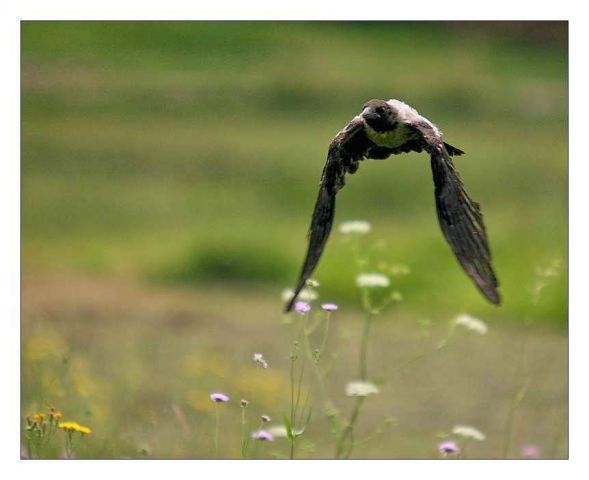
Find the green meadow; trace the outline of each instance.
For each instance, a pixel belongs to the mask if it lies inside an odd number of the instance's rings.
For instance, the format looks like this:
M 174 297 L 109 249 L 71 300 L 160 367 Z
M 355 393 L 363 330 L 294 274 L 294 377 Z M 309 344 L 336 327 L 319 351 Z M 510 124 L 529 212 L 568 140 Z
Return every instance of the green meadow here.
M 464 448 L 464 458 L 519 457 L 521 444 L 537 444 L 544 458 L 567 457 L 567 33 L 563 23 L 508 24 L 447 23 L 213 22 L 27 22 L 21 23 L 22 418 L 52 405 L 93 430 L 72 448 L 78 458 L 211 458 L 214 415 L 209 393 L 226 390 L 232 401 L 223 406 L 221 452 L 225 458 L 240 458 L 240 398 L 258 397 L 250 411 L 281 419 L 290 398 L 289 368 L 292 343 L 280 293 L 295 283 L 306 247 L 306 235 L 329 142 L 370 98 L 402 99 L 439 126 L 446 141 L 467 152 L 454 160 L 470 195 L 482 205 L 503 300 L 502 307 L 490 306 L 461 271 L 437 225 L 429 160 L 426 153 L 398 155 L 385 161 L 365 161 L 338 195 L 336 225 L 316 273 L 321 299 L 339 304 L 328 346 L 339 352 L 328 385 L 342 410 L 350 410 L 343 386 L 355 375 L 362 315 L 353 242 L 336 229 L 345 220 L 368 220 L 373 230 L 360 238 L 365 270 L 389 274 L 399 264 L 411 273 L 391 276 L 392 286 L 403 298 L 374 321 L 369 358 L 373 378 L 382 384 L 380 394 L 367 400 L 358 428 L 366 439 L 353 450 L 356 458 L 436 458 L 436 444 L 454 424 L 472 424 L 486 433 L 487 439 Z M 299 441 L 298 457 L 333 457 L 333 443 L 318 400 L 310 425 Z M 432 351 L 453 317 L 464 312 L 486 321 L 489 334 L 457 333 L 448 347 L 398 370 L 415 352 Z M 288 456 L 287 442 L 279 439 L 251 453 L 264 459 Z M 49 457 L 64 456 L 59 430 L 43 451 Z M 263 351 L 271 368 L 259 373 L 250 357 Z M 308 391 L 317 392 L 309 371 L 303 382 Z

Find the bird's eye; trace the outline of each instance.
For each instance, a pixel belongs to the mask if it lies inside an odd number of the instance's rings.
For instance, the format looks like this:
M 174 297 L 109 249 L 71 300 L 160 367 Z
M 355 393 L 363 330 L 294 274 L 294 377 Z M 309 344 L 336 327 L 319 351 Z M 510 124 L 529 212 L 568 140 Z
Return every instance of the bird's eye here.
M 377 107 L 376 109 L 376 113 L 380 115 L 384 114 L 385 111 L 383 107 Z

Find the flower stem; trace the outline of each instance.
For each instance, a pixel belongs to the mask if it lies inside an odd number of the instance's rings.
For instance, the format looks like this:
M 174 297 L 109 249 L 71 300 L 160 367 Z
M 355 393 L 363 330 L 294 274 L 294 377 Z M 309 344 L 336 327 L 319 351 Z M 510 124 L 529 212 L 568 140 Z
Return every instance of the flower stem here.
M 218 404 L 219 403 L 215 402 L 215 435 L 214 439 L 215 445 L 215 457 L 218 457 L 219 445 L 219 411 Z
M 357 397 L 355 405 L 347 424 L 340 437 L 337 443 L 336 452 L 336 458 L 349 458 L 354 446 L 354 427 L 366 397 Z M 373 315 L 369 309 L 365 317 L 361 342 L 359 360 L 359 374 L 361 380 L 366 381 L 368 376 L 367 371 L 367 364 L 368 342 L 371 323 Z
M 317 352 L 317 357 L 316 355 L 315 363 L 318 363 L 324 351 L 327 341 L 329 329 L 330 320 L 330 316 L 331 316 L 330 312 L 327 312 L 322 342 Z M 308 341 L 308 336 L 307 339 Z
M 372 317 L 372 313 L 367 313 L 364 323 L 363 328 L 363 333 L 361 343 L 359 363 L 359 371 L 360 379 L 364 381 L 367 379 L 367 364 L 368 342 L 369 335 Z
M 513 437 L 515 421 L 515 414 L 526 393 L 530 382 L 530 376 L 525 376 L 519 387 L 514 391 L 506 421 L 504 446 L 503 451 L 503 457 L 508 458 Z M 519 352 L 519 359 L 518 363 L 517 374 L 520 375 L 526 371 L 526 361 L 527 339 L 525 337 Z
M 247 451 L 246 428 L 246 418 L 245 407 L 242 407 L 241 422 L 241 454 L 243 458 L 247 458 Z
M 291 395 L 290 416 L 290 426 L 292 431 L 293 427 L 295 415 L 295 391 L 294 393 L 295 388 L 294 371 L 295 367 L 296 355 L 296 346 L 291 354 L 290 382 Z M 290 459 L 294 459 L 294 445 L 295 439 L 289 434 L 290 448 Z

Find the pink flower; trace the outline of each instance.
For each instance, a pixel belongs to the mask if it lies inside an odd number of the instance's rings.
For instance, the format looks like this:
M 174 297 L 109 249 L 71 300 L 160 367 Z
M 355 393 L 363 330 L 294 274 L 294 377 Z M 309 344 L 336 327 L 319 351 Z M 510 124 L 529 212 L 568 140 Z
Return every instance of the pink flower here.
M 338 310 L 338 305 L 333 303 L 325 303 L 321 305 L 321 307 L 322 309 L 327 312 L 332 312 Z
M 529 459 L 536 459 L 540 458 L 540 454 L 539 449 L 536 445 L 530 444 L 528 444 L 523 446 L 521 452 L 523 457 Z
M 211 400 L 215 402 L 226 402 L 230 400 L 229 396 L 225 395 L 227 394 L 219 393 L 211 393 L 210 396 Z
M 460 453 L 460 449 L 457 443 L 453 441 L 447 441 L 443 442 L 438 445 L 438 452 L 444 456 L 455 455 L 459 455 Z
M 294 308 L 296 312 L 300 314 L 304 314 L 308 313 L 311 309 L 311 307 L 309 303 L 302 301 L 297 301 Z
M 266 430 L 262 429 L 254 432 L 251 434 L 251 438 L 255 440 L 264 441 L 273 441 L 274 437 L 271 433 Z

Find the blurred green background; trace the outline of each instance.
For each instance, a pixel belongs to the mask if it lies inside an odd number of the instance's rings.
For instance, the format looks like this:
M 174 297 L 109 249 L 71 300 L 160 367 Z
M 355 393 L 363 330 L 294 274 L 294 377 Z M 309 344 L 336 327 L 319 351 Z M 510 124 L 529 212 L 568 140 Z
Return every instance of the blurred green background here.
M 78 352 L 90 371 L 121 364 L 119 386 L 150 375 L 141 369 L 154 360 L 173 368 L 183 353 L 210 359 L 211 350 L 249 357 L 258 340 L 288 359 L 273 335 L 281 317 L 280 292 L 295 282 L 306 246 L 306 233 L 328 144 L 369 98 L 396 98 L 407 102 L 445 131 L 445 140 L 468 153 L 455 161 L 470 195 L 482 204 L 504 302 L 499 309 L 487 304 L 463 273 L 441 235 L 436 220 L 429 160 L 426 154 L 399 155 L 383 162 L 365 161 L 338 196 L 337 222 L 353 219 L 369 220 L 374 228 L 363 243 L 371 259 L 368 270 L 382 270 L 399 263 L 409 266 L 411 274 L 394 281 L 403 298 L 383 336 L 413 332 L 415 319 L 428 318 L 437 326 L 463 310 L 486 319 L 506 338 L 521 334 L 521 325 L 532 323 L 538 337 L 559 346 L 537 350 L 552 355 L 557 408 L 566 413 L 567 239 L 567 28 L 566 22 L 311 22 L 25 22 L 21 23 L 23 355 L 23 410 L 70 398 L 72 411 L 90 413 L 81 393 L 67 395 L 39 372 L 56 372 L 27 342 L 56 335 L 49 358 L 68 358 Z M 316 273 L 322 297 L 338 303 L 351 317 L 359 312 L 359 295 L 354 283 L 356 265 L 350 261 L 350 247 L 335 230 Z M 531 291 L 538 281 L 538 270 L 556 262 L 562 266 L 536 302 Z M 102 372 L 111 390 L 102 403 L 104 425 L 108 424 L 107 405 L 129 392 L 113 395 L 114 373 Z M 129 451 L 88 450 L 90 456 L 136 455 L 135 441 Z M 240 334 L 233 341 L 208 323 L 220 323 Z M 424 453 L 407 447 L 400 455 L 421 457 Z M 159 451 L 162 456 L 191 456 L 190 452 Z M 490 349 L 505 360 L 504 342 Z M 159 352 L 158 341 L 176 346 L 165 353 Z M 501 367 L 512 373 L 511 362 Z

